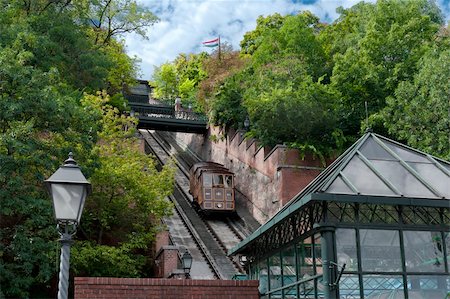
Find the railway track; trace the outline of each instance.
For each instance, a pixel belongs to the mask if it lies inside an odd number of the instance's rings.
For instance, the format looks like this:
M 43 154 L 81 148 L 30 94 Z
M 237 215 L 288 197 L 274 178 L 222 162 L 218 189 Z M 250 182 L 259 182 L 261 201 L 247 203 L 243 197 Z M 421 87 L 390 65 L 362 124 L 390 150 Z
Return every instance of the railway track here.
M 193 254 L 194 262 L 191 271 L 192 278 L 210 278 L 229 279 L 235 274 L 243 271 L 241 265 L 237 262 L 228 258 L 226 254 L 228 250 L 242 240 L 242 234 L 235 233 L 237 231 L 229 228 L 234 225 L 226 223 L 230 221 L 220 221 L 208 220 L 201 217 L 196 213 L 191 204 L 192 199 L 188 193 L 189 185 L 187 165 L 189 164 L 171 144 L 151 131 L 140 130 L 141 133 L 151 150 L 162 164 L 167 163 L 172 157 L 176 158 L 175 162 L 177 166 L 177 170 L 175 175 L 176 185 L 172 199 L 178 216 L 180 220 L 172 219 L 166 220 L 170 230 L 175 230 L 175 237 L 171 236 L 174 242 L 180 242 L 176 245 L 185 247 L 190 251 L 197 251 L 202 254 Z M 193 242 L 189 242 L 185 237 L 178 237 L 183 230 L 189 231 L 188 235 L 192 237 Z M 181 220 L 186 229 L 179 228 Z M 206 273 L 205 268 L 209 268 L 211 273 Z M 195 243 L 195 249 L 190 243 Z M 170 228 L 175 224 L 175 229 Z M 194 269 L 196 265 L 200 269 Z

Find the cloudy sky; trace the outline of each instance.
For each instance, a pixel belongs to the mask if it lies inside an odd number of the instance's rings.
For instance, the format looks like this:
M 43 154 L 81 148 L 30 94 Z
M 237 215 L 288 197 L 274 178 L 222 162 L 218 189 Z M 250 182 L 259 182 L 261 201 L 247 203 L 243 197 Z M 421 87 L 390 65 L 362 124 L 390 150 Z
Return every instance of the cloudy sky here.
M 153 68 L 166 62 L 173 61 L 179 53 L 195 53 L 212 50 L 201 46 L 202 42 L 213 39 L 220 35 L 222 41 L 230 43 L 235 49 L 239 49 L 239 43 L 245 33 L 254 29 L 256 25 L 256 18 L 261 15 L 266 16 L 277 12 L 283 15 L 290 14 L 305 10 L 309 10 L 325 22 L 330 22 L 337 19 L 336 8 L 340 6 L 347 8 L 359 2 L 359 0 L 137 0 L 143 5 L 148 7 L 161 20 L 148 30 L 149 39 L 145 40 L 138 36 L 132 34 L 125 36 L 128 55 L 137 56 L 141 61 L 141 79 L 150 79 L 153 72 Z M 450 0 L 435 0 L 444 12 L 448 23 L 450 13 Z M 374 2 L 373 0 L 369 0 L 365 2 Z

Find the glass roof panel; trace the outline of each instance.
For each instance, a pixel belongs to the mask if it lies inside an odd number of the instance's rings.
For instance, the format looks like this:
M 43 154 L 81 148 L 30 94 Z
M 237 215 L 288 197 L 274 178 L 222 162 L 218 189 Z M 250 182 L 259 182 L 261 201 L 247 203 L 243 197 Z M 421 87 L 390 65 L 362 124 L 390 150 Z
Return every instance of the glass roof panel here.
M 372 195 L 397 195 L 372 171 L 358 156 L 354 156 L 352 159 L 343 170 L 344 175 L 352 182 L 355 187 L 361 194 Z M 327 193 L 330 193 L 327 189 Z
M 403 166 L 399 162 L 395 161 L 389 161 L 373 160 L 371 161 L 378 171 L 383 174 L 385 178 L 389 180 L 404 196 L 416 197 L 425 198 L 439 198 L 433 193 L 424 185 L 412 174 Z
M 420 174 L 420 176 L 426 179 L 427 183 L 429 184 L 443 196 L 446 198 L 450 198 L 450 177 L 448 176 L 435 165 L 431 163 L 417 163 L 407 162 L 413 169 Z
M 348 194 L 357 194 L 351 190 L 347 185 L 339 175 L 334 181 L 328 188 L 326 192 L 329 193 Z
M 396 160 L 394 161 L 398 160 L 394 157 L 373 140 L 373 138 L 368 138 L 365 143 L 361 146 L 360 151 L 364 156 L 370 160 L 372 159 L 381 160 Z
M 389 142 L 383 140 L 384 144 L 385 144 L 402 159 L 405 161 L 412 162 L 420 162 L 429 163 L 429 160 L 423 155 L 418 152 L 415 152 L 404 147 L 403 148 L 393 143 Z
M 439 163 L 450 172 L 450 165 L 438 162 Z

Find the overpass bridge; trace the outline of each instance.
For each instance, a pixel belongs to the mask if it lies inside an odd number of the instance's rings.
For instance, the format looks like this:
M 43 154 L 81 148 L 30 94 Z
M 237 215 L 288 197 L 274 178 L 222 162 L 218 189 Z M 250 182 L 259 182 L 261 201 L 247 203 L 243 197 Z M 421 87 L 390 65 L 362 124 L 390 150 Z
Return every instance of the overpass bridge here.
M 138 129 L 148 129 L 169 131 L 195 133 L 205 134 L 207 131 L 207 119 L 206 115 L 201 114 L 194 112 L 189 109 L 181 109 L 177 111 L 174 106 L 171 106 L 150 98 L 151 88 L 146 81 L 139 81 L 138 85 L 129 88 L 124 94 L 125 98 L 128 100 L 131 111 L 131 115 L 137 117 L 139 121 L 138 125 Z

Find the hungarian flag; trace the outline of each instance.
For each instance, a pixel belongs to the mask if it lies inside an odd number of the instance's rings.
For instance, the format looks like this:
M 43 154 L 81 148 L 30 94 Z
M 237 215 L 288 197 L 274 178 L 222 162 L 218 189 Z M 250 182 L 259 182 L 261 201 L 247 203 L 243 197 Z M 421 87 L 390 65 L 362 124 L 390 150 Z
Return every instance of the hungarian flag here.
M 214 47 L 218 46 L 220 42 L 220 38 L 217 38 L 215 39 L 203 42 L 203 46 L 208 47 Z

